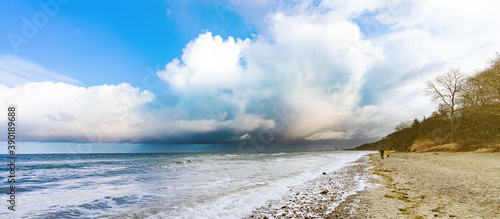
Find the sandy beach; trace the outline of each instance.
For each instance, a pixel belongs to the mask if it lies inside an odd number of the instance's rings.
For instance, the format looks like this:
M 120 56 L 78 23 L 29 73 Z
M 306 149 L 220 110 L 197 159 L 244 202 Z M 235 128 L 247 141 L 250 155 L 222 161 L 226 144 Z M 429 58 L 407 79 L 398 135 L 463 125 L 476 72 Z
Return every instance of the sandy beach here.
M 500 218 L 500 153 L 391 153 L 390 158 L 380 159 L 378 152 L 362 158 L 339 170 L 324 174 L 320 177 L 302 185 L 290 188 L 289 194 L 281 199 L 269 201 L 266 205 L 254 210 L 247 218 Z
M 500 218 L 500 153 L 392 153 L 389 159 L 381 160 L 379 154 L 370 154 L 371 162 L 374 166 L 373 173 L 379 176 L 372 181 L 379 186 L 372 190 L 361 195 L 356 215 L 361 215 L 368 218 Z

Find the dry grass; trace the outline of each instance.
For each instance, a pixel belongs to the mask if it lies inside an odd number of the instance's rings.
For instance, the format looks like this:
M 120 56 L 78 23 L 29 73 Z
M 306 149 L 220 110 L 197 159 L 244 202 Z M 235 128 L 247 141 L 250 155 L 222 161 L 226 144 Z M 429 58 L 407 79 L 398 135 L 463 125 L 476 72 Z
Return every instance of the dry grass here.
M 500 152 L 500 144 L 495 144 L 491 145 L 488 145 L 484 147 L 480 148 L 479 148 L 473 152 L 480 153 L 485 153 L 496 152 Z
M 420 141 L 417 141 L 408 149 L 412 152 L 422 153 L 429 152 L 466 152 L 483 153 L 500 152 L 500 144 L 496 143 L 497 144 L 481 145 L 467 145 L 465 150 L 462 148 L 465 146 L 455 143 L 442 144 L 429 140 L 424 140 Z
M 439 145 L 429 148 L 428 150 L 422 152 L 432 152 L 449 151 L 453 151 L 457 150 L 458 146 L 457 143 L 451 143 L 447 144 Z
M 421 152 L 425 150 L 427 150 L 435 145 L 435 143 L 429 140 L 425 141 L 418 141 L 413 144 L 410 148 L 410 151 L 413 152 Z
M 458 145 L 455 143 L 444 144 L 440 144 L 431 140 L 421 140 L 423 141 L 418 141 L 413 144 L 410 148 L 410 151 L 413 152 L 423 153 L 426 152 L 441 152 L 445 151 L 449 152 L 451 151 L 455 151 L 458 149 Z

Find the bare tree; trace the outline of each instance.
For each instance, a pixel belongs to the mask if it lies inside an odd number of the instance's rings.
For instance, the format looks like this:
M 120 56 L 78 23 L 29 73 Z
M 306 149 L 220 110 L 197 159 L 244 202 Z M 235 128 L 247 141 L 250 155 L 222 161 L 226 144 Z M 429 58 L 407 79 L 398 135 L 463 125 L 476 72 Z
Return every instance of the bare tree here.
M 426 87 L 425 94 L 430 97 L 431 97 L 433 101 L 445 104 L 449 108 L 450 114 L 451 127 L 453 128 L 453 123 L 454 117 L 459 95 L 462 90 L 467 79 L 466 75 L 460 71 L 460 69 L 455 68 L 450 70 L 445 74 L 437 77 L 433 80 L 426 81 Z
M 468 78 L 463 90 L 462 100 L 464 105 L 470 107 L 479 107 L 488 105 L 492 105 L 496 103 L 500 103 L 500 54 L 497 53 L 496 58 L 490 61 L 490 66 L 484 70 Z
M 401 131 L 405 129 L 413 127 L 412 126 L 412 121 L 408 120 L 410 121 L 405 121 L 401 122 L 394 128 L 396 132 L 397 131 Z

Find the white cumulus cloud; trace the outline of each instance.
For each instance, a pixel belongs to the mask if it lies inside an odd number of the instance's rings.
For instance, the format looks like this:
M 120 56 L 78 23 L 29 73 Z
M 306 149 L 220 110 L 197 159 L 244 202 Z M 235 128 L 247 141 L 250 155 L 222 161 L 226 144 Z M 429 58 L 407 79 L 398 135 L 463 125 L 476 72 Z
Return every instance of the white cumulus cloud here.
M 147 91 L 141 91 L 137 88 L 133 88 L 128 84 L 95 86 L 86 88 L 63 83 L 43 82 L 32 82 L 10 88 L 0 83 L 0 105 L 4 106 L 13 105 L 17 106 L 17 120 L 18 138 L 27 141 L 66 141 L 97 142 L 132 141 L 144 135 L 141 126 L 145 125 L 141 117 L 144 104 L 153 100 L 153 95 Z M 6 117 L 1 117 L 0 122 L 7 123 Z
M 308 1 L 278 6 L 273 3 L 265 2 L 273 8 L 265 18 L 265 30 L 251 39 L 223 39 L 208 32 L 204 33 L 187 45 L 181 58 L 173 60 L 158 75 L 172 86 L 172 90 L 181 96 L 176 108 L 185 110 L 184 118 L 206 117 L 219 121 L 233 118 L 238 115 L 254 115 L 264 122 L 270 119 L 279 124 L 273 109 L 287 107 L 294 116 L 281 134 L 286 138 L 312 140 L 369 137 L 380 137 L 390 132 L 397 122 L 427 115 L 433 110 L 434 106 L 422 93 L 424 81 L 444 72 L 451 67 L 460 67 L 469 72 L 481 68 L 489 57 L 500 49 L 499 37 L 500 32 L 496 26 L 500 18 L 493 10 L 499 6 L 495 1 L 438 1 L 367 1 L 363 3 L 338 0 L 325 0 L 320 2 Z M 235 5 L 236 9 L 244 16 L 249 16 Z M 253 9 L 259 8 L 260 2 Z

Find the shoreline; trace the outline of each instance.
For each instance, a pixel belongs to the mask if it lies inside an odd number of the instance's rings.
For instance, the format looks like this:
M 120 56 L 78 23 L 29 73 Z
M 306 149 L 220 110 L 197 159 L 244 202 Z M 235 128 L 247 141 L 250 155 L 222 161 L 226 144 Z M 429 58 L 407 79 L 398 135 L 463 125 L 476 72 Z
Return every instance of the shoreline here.
M 440 152 L 418 153 L 391 153 L 391 157 L 381 160 L 378 152 L 366 155 L 336 171 L 325 173 L 319 177 L 298 186 L 290 187 L 288 194 L 277 200 L 269 200 L 264 206 L 254 209 L 252 213 L 244 218 L 500 218 L 500 161 L 500 153 L 458 153 Z
M 253 210 L 251 214 L 242 218 L 348 218 L 357 217 L 356 212 L 358 196 L 364 193 L 374 185 L 370 182 L 373 177 L 370 171 L 372 166 L 369 163 L 369 159 L 368 155 L 364 155 L 358 159 L 335 171 L 324 173 L 318 177 L 300 185 L 289 187 L 289 192 L 285 195 L 278 199 L 270 200 L 264 205 Z
M 380 186 L 360 196 L 357 212 L 361 213 L 370 218 L 500 218 L 500 153 L 468 153 L 430 152 L 428 153 L 391 153 L 391 157 L 381 160 L 378 153 L 370 154 L 370 161 L 373 166 L 373 174 L 378 175 L 372 181 Z

